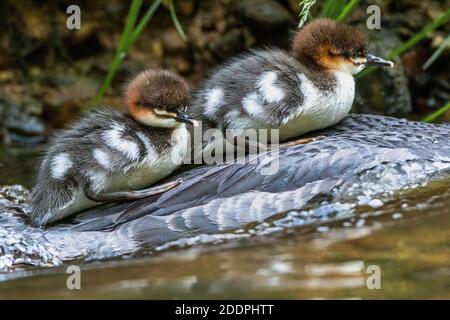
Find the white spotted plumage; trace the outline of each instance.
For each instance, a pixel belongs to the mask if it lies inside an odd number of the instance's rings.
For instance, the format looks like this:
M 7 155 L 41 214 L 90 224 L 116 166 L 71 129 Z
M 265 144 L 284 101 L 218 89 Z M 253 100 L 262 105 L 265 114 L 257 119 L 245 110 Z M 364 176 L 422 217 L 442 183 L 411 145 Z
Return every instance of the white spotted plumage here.
M 242 100 L 242 105 L 247 113 L 248 114 L 255 117 L 256 118 L 260 117 L 261 115 L 264 111 L 263 107 L 260 102 L 258 98 L 258 96 L 256 92 L 252 92 L 244 97 Z
M 53 178 L 58 179 L 63 179 L 68 171 L 68 170 L 72 168 L 73 164 L 73 163 L 68 153 L 60 153 L 52 158 L 51 163 L 51 174 Z
M 111 168 L 111 162 L 110 155 L 106 152 L 99 148 L 95 148 L 93 151 L 93 156 L 96 161 L 104 168 L 107 169 Z
M 110 108 L 100 108 L 87 114 L 64 130 L 60 131 L 51 141 L 46 155 L 40 166 L 37 182 L 31 193 L 32 205 L 31 220 L 37 225 L 44 225 L 61 219 L 69 215 L 86 209 L 104 201 L 119 201 L 140 198 L 148 194 L 134 191 L 150 187 L 170 174 L 181 164 L 172 160 L 172 152 L 183 158 L 188 150 L 187 138 L 189 134 L 185 127 L 185 122 L 195 125 L 195 121 L 186 112 L 190 91 L 186 82 L 179 76 L 169 71 L 160 69 L 142 71 L 128 84 L 124 97 L 126 108 L 121 111 Z M 175 133 L 176 141 L 170 141 L 171 133 Z
M 229 124 L 235 121 L 235 119 L 239 118 L 240 114 L 239 110 L 232 110 L 226 114 L 225 115 L 225 121 L 228 125 Z
M 91 170 L 87 172 L 86 173 L 86 174 L 89 179 L 91 186 L 92 189 L 97 192 L 103 190 L 105 185 L 106 179 L 106 174 L 101 171 L 97 171 Z
M 145 147 L 146 153 L 145 158 L 144 156 L 144 161 L 148 162 L 150 161 L 154 161 L 158 156 L 156 151 L 149 139 L 143 132 L 140 131 L 136 132 L 136 133 L 139 139 L 141 140 Z
M 272 71 L 267 72 L 263 73 L 257 85 L 258 91 L 261 95 L 264 100 L 269 103 L 278 103 L 285 97 L 284 93 L 282 89 L 275 85 L 275 81 L 277 80 L 277 76 L 276 72 Z
M 123 134 L 125 127 L 117 123 L 114 123 L 109 130 L 105 131 L 103 135 L 104 142 L 110 147 L 122 153 L 126 156 L 133 161 L 138 160 L 139 156 L 139 149 L 138 145 L 134 142 L 128 139 L 123 138 Z
M 200 94 L 196 96 L 192 108 L 195 112 L 206 120 L 209 127 L 217 127 L 223 130 L 230 129 L 279 129 L 279 135 L 280 141 L 285 141 L 311 131 L 321 129 L 335 124 L 342 119 L 350 112 L 353 102 L 355 86 L 352 74 L 355 70 L 328 69 L 304 63 L 283 50 L 273 49 L 254 50 L 243 55 L 220 68 L 206 81 Z M 218 107 L 215 99 L 207 99 L 213 92 L 220 93 L 222 98 Z M 206 102 L 215 102 L 211 105 Z
M 219 88 L 214 88 L 205 93 L 205 100 L 206 98 L 205 107 L 205 115 L 210 117 L 214 117 L 218 108 L 222 105 L 224 96 L 224 92 L 223 89 Z

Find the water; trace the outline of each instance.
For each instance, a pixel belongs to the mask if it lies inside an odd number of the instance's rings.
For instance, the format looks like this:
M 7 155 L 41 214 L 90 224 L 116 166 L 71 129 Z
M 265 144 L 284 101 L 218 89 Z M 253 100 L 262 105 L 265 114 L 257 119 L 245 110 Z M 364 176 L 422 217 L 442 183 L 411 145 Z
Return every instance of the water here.
M 448 130 L 421 124 L 390 120 L 377 121 L 374 132 L 356 134 L 362 126 L 348 123 L 339 139 L 339 128 L 330 138 L 322 140 L 320 150 L 314 145 L 305 145 L 296 162 L 299 170 L 311 161 L 318 162 L 326 150 L 334 155 L 332 163 L 323 162 L 320 170 L 332 176 L 334 168 L 346 168 L 345 155 L 353 155 L 351 165 L 361 169 L 343 171 L 345 178 L 324 195 L 311 198 L 298 207 L 282 212 L 265 212 L 269 218 L 262 222 L 254 222 L 219 234 L 199 235 L 190 239 L 180 239 L 146 250 L 131 241 L 126 232 L 106 233 L 97 231 L 79 232 L 57 227 L 44 230 L 30 227 L 23 217 L 27 210 L 25 193 L 16 188 L 14 192 L 23 198 L 24 204 L 16 204 L 0 196 L 0 207 L 9 208 L 0 215 L 0 249 L 10 254 L 10 258 L 33 265 L 11 266 L 5 253 L 0 259 L 7 271 L 0 272 L 0 298 L 247 298 L 450 298 L 450 169 Z M 31 174 L 25 168 L 22 174 L 12 174 L 22 163 L 12 157 L 0 172 L 0 183 L 5 183 L 4 177 L 15 177 L 10 183 L 29 183 Z M 81 290 L 68 291 L 66 268 L 72 264 L 80 265 L 82 271 Z M 368 268 L 379 267 L 381 274 L 381 289 L 370 290 L 367 285 Z M 430 144 L 435 135 L 440 137 L 440 145 Z M 297 190 L 285 190 L 284 195 L 295 195 Z M 335 151 L 336 145 L 345 148 L 344 152 Z M 21 159 L 32 161 L 30 155 Z M 289 163 L 283 169 L 292 168 Z
M 142 253 L 136 257 L 86 263 L 74 262 L 82 267 L 82 289 L 73 291 L 66 289 L 66 268 L 70 263 L 55 268 L 39 268 L 25 267 L 18 271 L 0 274 L 0 298 L 183 298 L 374 298 L 378 299 L 395 298 L 450 298 L 450 179 L 446 178 L 397 193 L 389 200 L 382 198 L 383 206 L 364 204 L 351 208 L 343 204 L 340 212 L 352 211 L 356 213 L 328 222 L 318 221 L 309 225 L 295 225 L 256 236 L 224 240 L 219 243 L 206 243 L 184 248 L 175 245 L 150 254 Z M 368 275 L 366 271 L 370 265 L 379 266 L 381 271 L 381 290 L 369 290 L 366 285 Z M 277 226 L 292 220 L 292 212 L 276 218 Z M 274 224 L 259 227 L 269 230 Z M 322 210 L 329 208 L 325 203 Z
M 30 188 L 32 184 L 35 170 L 41 150 L 36 148 L 35 146 L 14 148 L 12 147 L 5 148 L 0 146 L 0 185 L 8 185 L 19 184 L 24 186 Z
M 343 222 L 330 225 L 330 231 L 322 232 L 300 230 L 271 237 L 237 241 L 216 246 L 197 247 L 186 250 L 173 250 L 154 256 L 82 265 L 82 291 L 70 291 L 65 288 L 66 278 L 65 269 L 61 268 L 24 271 L 21 278 L 0 282 L 0 298 L 223 298 L 450 298 L 450 281 L 449 248 L 450 240 L 449 183 L 441 183 L 429 187 L 414 195 L 405 195 L 389 203 L 380 211 L 372 211 L 371 224 L 363 227 L 345 227 Z M 367 290 L 365 267 L 375 264 L 381 267 L 381 290 Z M 392 216 L 401 211 L 404 217 L 397 219 Z

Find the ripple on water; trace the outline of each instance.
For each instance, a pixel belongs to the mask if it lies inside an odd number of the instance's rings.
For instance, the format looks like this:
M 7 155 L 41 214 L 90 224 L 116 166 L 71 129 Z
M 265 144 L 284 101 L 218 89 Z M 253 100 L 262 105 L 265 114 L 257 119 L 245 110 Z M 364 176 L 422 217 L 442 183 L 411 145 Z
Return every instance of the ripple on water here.
M 326 225 L 344 219 L 343 227 L 363 228 L 366 224 L 366 219 L 354 219 L 357 215 L 357 207 L 367 206 L 373 209 L 381 208 L 385 202 L 392 200 L 396 192 L 426 186 L 430 180 L 439 179 L 447 176 L 450 170 L 450 163 L 442 162 L 433 162 L 412 160 L 405 163 L 391 163 L 379 166 L 365 171 L 350 181 L 345 182 L 332 190 L 331 195 L 327 195 L 328 200 L 319 199 L 309 204 L 307 210 L 294 210 L 273 215 L 277 218 L 272 218 L 251 228 L 236 230 L 228 233 L 211 235 L 201 235 L 190 238 L 181 239 L 169 242 L 157 247 L 157 252 L 171 248 L 182 248 L 202 244 L 218 244 L 233 240 L 266 235 L 311 225 L 318 225 L 315 231 L 321 233 L 332 230 Z M 403 216 L 399 213 L 392 216 L 392 219 L 398 219 Z
M 384 203 L 392 199 L 398 191 L 424 186 L 432 179 L 439 179 L 449 172 L 450 163 L 412 160 L 404 163 L 390 163 L 367 170 L 356 176 L 344 180 L 328 194 L 319 196 L 308 203 L 306 207 L 286 212 L 275 213 L 271 218 L 263 222 L 236 230 L 219 234 L 204 234 L 165 243 L 153 249 L 158 252 L 174 248 L 183 248 L 201 244 L 215 244 L 293 230 L 313 225 L 312 232 L 330 232 L 335 221 L 344 221 L 339 225 L 348 228 L 363 228 L 367 223 L 366 219 L 358 216 L 358 212 L 365 207 L 376 210 L 382 207 Z M 24 217 L 29 209 L 25 200 L 14 201 L 13 190 L 8 190 L 8 198 L 0 193 L 0 270 L 9 270 L 19 264 L 39 266 L 54 266 L 73 259 L 83 259 L 88 260 L 109 258 L 134 253 L 139 249 L 138 245 L 127 239 L 126 234 L 111 234 L 103 232 L 77 232 L 57 229 L 46 233 L 41 229 L 31 227 Z M 398 219 L 400 215 L 395 215 L 391 219 Z

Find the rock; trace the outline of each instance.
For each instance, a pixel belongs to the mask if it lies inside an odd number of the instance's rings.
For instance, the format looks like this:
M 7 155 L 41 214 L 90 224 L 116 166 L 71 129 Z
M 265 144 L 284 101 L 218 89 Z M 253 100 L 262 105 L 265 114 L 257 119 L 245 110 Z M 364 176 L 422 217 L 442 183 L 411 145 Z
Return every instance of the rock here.
M 184 0 L 182 1 L 177 1 L 175 2 L 175 6 L 177 14 L 184 15 L 192 15 L 194 11 L 194 0 Z
M 222 2 L 216 1 L 206 1 L 199 4 L 199 9 L 189 27 L 189 33 L 190 37 L 189 42 L 191 46 L 194 64 L 191 69 L 196 71 L 195 77 L 200 80 L 202 73 L 226 59 L 231 57 L 246 49 L 254 42 L 254 38 L 248 28 L 243 27 L 238 18 L 233 15 L 228 14 Z
M 395 59 L 395 64 L 394 68 L 379 68 L 372 73 L 362 78 L 357 80 L 356 95 L 353 110 L 359 113 L 375 113 L 399 117 L 404 117 L 412 111 L 411 96 L 408 85 L 408 79 L 400 59 Z M 387 53 L 398 46 L 401 42 L 399 38 L 390 32 L 377 31 L 370 34 L 370 40 L 369 52 L 384 58 Z
M 15 75 L 14 76 L 14 72 L 11 70 L 1 70 L 0 73 L 0 82 L 7 82 L 13 80 Z
M 32 10 L 28 7 L 26 2 L 22 3 L 14 2 L 13 6 L 14 6 L 18 15 L 20 16 L 22 23 L 21 25 L 23 34 L 31 38 L 43 40 L 42 39 L 47 39 L 50 34 L 51 26 L 49 12 L 50 5 L 45 5 L 37 6 Z
M 5 129 L 3 140 L 6 144 L 11 144 L 15 143 L 22 144 L 32 144 L 44 141 L 45 125 L 39 116 L 42 109 L 42 104 L 35 100 L 29 100 L 20 105 L 16 105 L 10 101 L 3 101 L 3 105 L 4 121 L 3 125 Z
M 173 52 L 179 54 L 188 50 L 188 43 L 181 38 L 179 34 L 175 28 L 169 28 L 168 30 L 164 32 L 162 39 L 162 41 L 164 48 L 167 52 Z
M 163 45 L 161 41 L 157 39 L 154 40 L 150 42 L 152 43 L 150 44 L 152 57 L 156 59 L 162 59 L 164 56 L 164 50 Z
M 44 134 L 44 126 L 42 122 L 36 117 L 26 113 L 21 110 L 17 109 L 12 109 L 18 111 L 16 112 L 14 111 L 8 114 L 7 123 L 7 128 L 12 131 L 18 134 L 26 136 L 36 136 Z
M 96 37 L 96 35 L 95 34 L 98 28 L 96 23 L 94 22 L 88 21 L 84 21 L 81 29 L 75 31 L 71 31 L 68 35 L 71 41 L 70 45 L 75 46 L 79 46 L 83 44 L 86 44 L 90 38 Z
M 195 29 L 206 31 L 215 31 L 216 25 L 219 22 L 224 20 L 228 23 L 227 14 L 226 9 L 222 3 L 218 1 L 202 1 L 199 5 L 199 9 L 197 13 L 194 17 L 191 26 Z
M 401 59 L 402 63 L 408 75 L 413 77 L 420 82 L 419 78 L 423 75 L 423 70 L 422 68 L 427 58 L 427 54 L 424 50 L 416 49 L 417 50 L 412 49 L 412 50 L 406 52 L 402 55 Z
M 285 28 L 292 25 L 293 21 L 292 17 L 286 8 L 279 3 L 273 0 L 246 0 L 242 1 L 232 1 L 231 6 L 232 12 L 242 19 L 250 28 L 255 29 L 273 30 L 274 29 Z
M 192 67 L 192 66 L 185 58 L 178 56 L 168 59 L 168 63 L 175 68 L 177 72 L 181 74 L 185 74 L 191 71 Z
M 220 62 L 228 58 L 233 56 L 239 52 L 245 49 L 245 42 L 243 32 L 239 29 L 231 29 L 225 33 L 222 37 L 220 37 L 218 42 L 212 43 L 210 46 L 211 51 L 216 61 Z
M 436 19 L 440 15 L 442 14 L 442 7 L 438 3 L 430 1 L 427 4 L 425 7 L 426 12 L 428 17 L 432 20 Z
M 0 198 L 4 198 L 17 204 L 21 203 L 25 203 L 28 202 L 29 191 L 27 189 L 20 185 L 13 185 L 9 186 L 4 186 L 0 187 Z
M 242 21 L 252 32 L 261 44 L 273 44 L 283 47 L 287 47 L 289 44 L 289 37 L 285 36 L 289 33 L 290 29 L 295 27 L 295 20 L 286 8 L 276 1 L 272 0 L 248 0 L 244 1 L 230 1 L 230 11 L 242 20 Z

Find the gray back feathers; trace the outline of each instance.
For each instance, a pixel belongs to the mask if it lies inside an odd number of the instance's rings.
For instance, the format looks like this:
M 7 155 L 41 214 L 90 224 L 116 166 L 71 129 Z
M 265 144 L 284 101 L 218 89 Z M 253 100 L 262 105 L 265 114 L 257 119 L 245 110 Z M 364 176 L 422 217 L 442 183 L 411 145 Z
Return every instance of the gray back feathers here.
M 182 174 L 185 180 L 182 184 L 158 197 L 154 197 L 128 203 L 101 206 L 79 214 L 70 222 L 53 226 L 44 230 L 30 227 L 26 221 L 16 216 L 11 222 L 7 220 L 2 222 L 8 231 L 7 237 L 19 237 L 23 243 L 30 243 L 29 249 L 37 240 L 40 249 L 23 251 L 17 246 L 15 257 L 19 263 L 25 259 L 40 257 L 45 262 L 51 257 L 56 261 L 83 257 L 91 259 L 110 257 L 135 252 L 143 248 L 153 247 L 168 241 L 200 235 L 227 231 L 243 227 L 249 223 L 260 222 L 282 211 L 303 209 L 317 196 L 339 191 L 336 187 L 358 181 L 359 177 L 370 169 L 397 164 L 405 164 L 409 162 L 450 164 L 450 126 L 428 124 L 375 116 L 353 116 L 348 117 L 334 127 L 318 133 L 327 137 L 314 143 L 294 147 L 280 151 L 279 172 L 273 176 L 261 176 L 260 166 L 269 164 L 273 159 L 270 154 L 264 153 L 257 156 L 260 161 L 256 164 L 229 163 L 219 166 L 206 166 L 194 169 Z M 380 189 L 384 187 L 377 177 L 373 177 L 372 182 L 379 185 Z M 436 173 L 440 166 L 434 166 Z M 317 221 L 310 217 L 312 222 Z
M 132 228 L 127 224 L 134 220 L 159 218 L 177 224 L 179 235 L 206 232 L 211 229 L 226 230 L 254 221 L 260 221 L 274 213 L 294 208 L 300 208 L 312 197 L 322 193 L 327 193 L 337 184 L 354 178 L 357 174 L 385 163 L 401 163 L 412 160 L 435 161 L 450 162 L 450 128 L 375 116 L 350 116 L 334 128 L 322 131 L 326 138 L 313 143 L 279 150 L 279 171 L 274 175 L 261 175 L 261 169 L 275 159 L 274 154 L 264 153 L 255 156 L 259 161 L 243 164 L 233 162 L 217 166 L 205 166 L 187 172 L 181 175 L 185 180 L 182 184 L 160 196 L 119 205 L 111 205 L 90 210 L 79 215 L 74 228 L 80 230 L 92 230 L 108 228 Z M 178 223 L 179 219 L 189 219 L 183 224 Z M 220 221 L 235 221 L 224 224 Z M 153 229 L 149 223 L 148 228 Z
M 86 183 L 100 183 L 103 177 L 114 172 L 124 172 L 134 165 L 141 162 L 144 158 L 152 154 L 159 154 L 170 147 L 170 139 L 173 129 L 155 128 L 146 126 L 135 121 L 128 114 L 105 108 L 90 113 L 64 130 L 59 131 L 50 139 L 49 148 L 41 164 L 36 183 L 32 191 L 33 208 L 32 217 L 38 225 L 57 220 L 68 214 L 63 210 L 73 202 Z
M 249 116 L 271 125 L 277 126 L 303 103 L 303 97 L 299 89 L 298 73 L 309 73 L 307 69 L 285 52 L 278 49 L 267 49 L 263 50 L 255 50 L 231 60 L 219 68 L 206 80 L 201 89 L 196 94 L 190 106 L 190 111 L 193 117 L 210 121 L 218 128 L 227 127 L 233 112 L 240 112 L 233 117 L 244 116 Z M 278 77 L 273 84 L 280 88 L 285 94 L 285 98 L 277 103 L 266 101 L 258 90 L 258 83 L 265 72 L 276 72 Z M 256 91 L 264 111 L 259 117 L 251 114 L 241 105 L 244 97 Z M 219 94 L 217 104 L 211 103 L 215 90 L 222 90 L 223 94 Z

